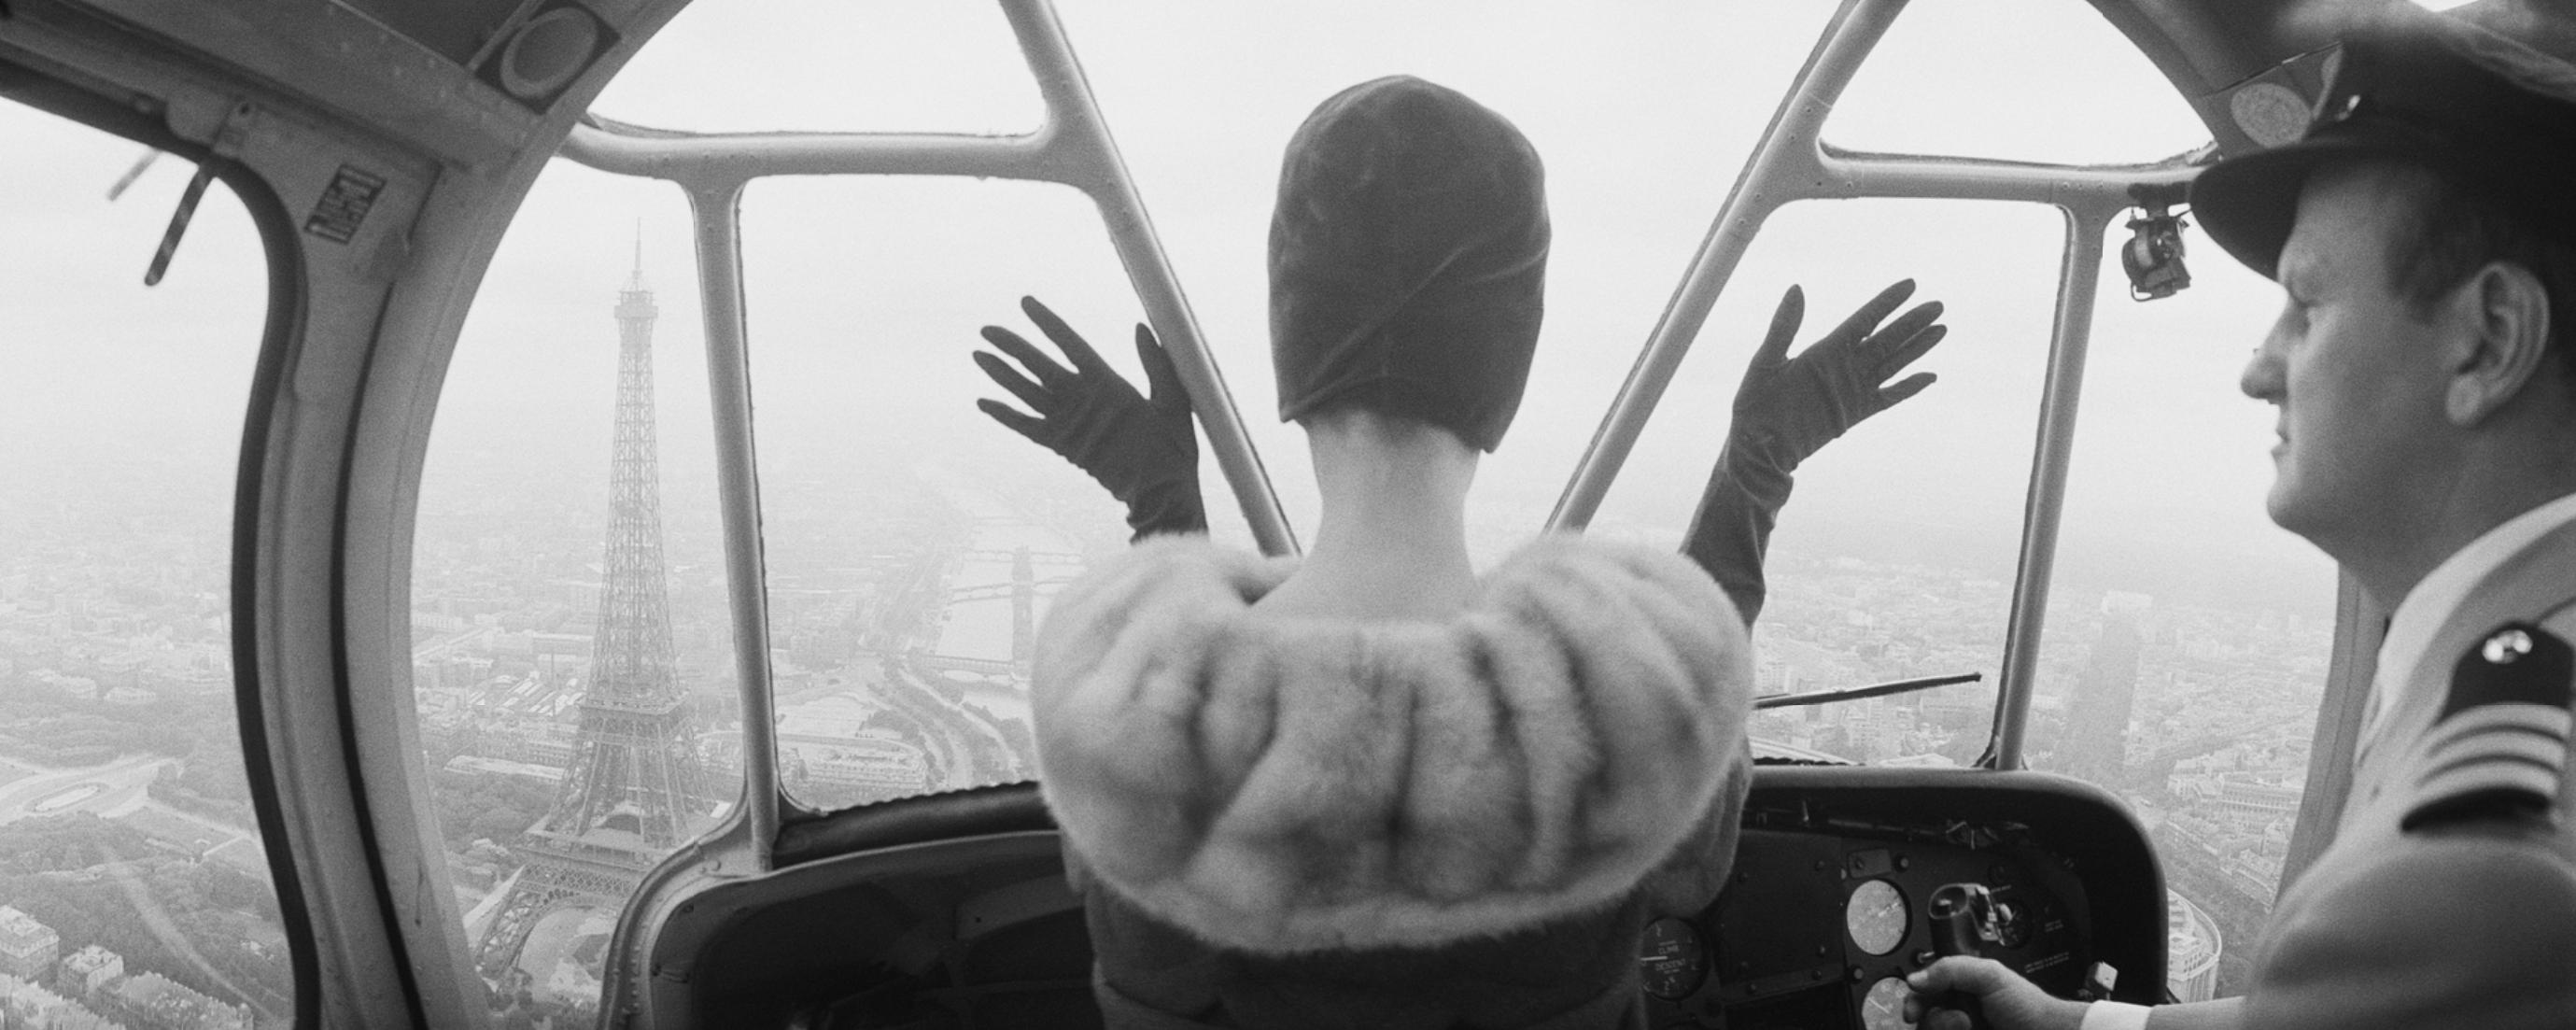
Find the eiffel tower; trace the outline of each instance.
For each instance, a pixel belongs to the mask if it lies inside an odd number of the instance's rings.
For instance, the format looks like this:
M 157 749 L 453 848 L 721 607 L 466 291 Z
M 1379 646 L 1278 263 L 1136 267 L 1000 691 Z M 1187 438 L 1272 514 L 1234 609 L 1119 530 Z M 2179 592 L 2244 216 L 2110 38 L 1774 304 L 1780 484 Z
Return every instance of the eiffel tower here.
M 532 930 L 556 912 L 614 913 L 630 897 L 647 871 L 704 823 L 704 785 L 693 745 L 694 730 L 675 680 L 659 508 L 651 343 L 658 308 L 643 280 L 639 237 L 635 270 L 615 308 L 621 343 L 612 468 L 612 500 L 588 687 L 581 699 L 570 767 L 548 812 L 512 846 L 523 864 L 477 945 L 478 971 L 497 986 L 515 981 Z M 528 971 L 541 982 L 546 972 Z

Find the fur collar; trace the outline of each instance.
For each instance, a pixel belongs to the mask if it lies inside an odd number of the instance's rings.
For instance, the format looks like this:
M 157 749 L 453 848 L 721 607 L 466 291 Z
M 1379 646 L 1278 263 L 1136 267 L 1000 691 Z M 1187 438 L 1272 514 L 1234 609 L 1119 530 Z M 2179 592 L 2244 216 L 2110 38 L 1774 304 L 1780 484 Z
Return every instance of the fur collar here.
M 1447 623 L 1362 623 L 1267 616 L 1248 607 L 1294 568 L 1185 537 L 1150 541 L 1080 578 L 1058 597 L 1036 643 L 1032 702 L 1043 790 L 1075 857 L 1095 879 L 1155 916 L 1218 945 L 1262 953 L 1431 945 L 1504 933 L 1607 907 L 1635 894 L 1658 868 L 1698 854 L 1690 838 L 1709 825 L 1731 831 L 1746 780 L 1751 657 L 1740 618 L 1715 583 L 1683 558 L 1638 548 L 1557 536 L 1527 546 L 1485 577 L 1478 600 Z

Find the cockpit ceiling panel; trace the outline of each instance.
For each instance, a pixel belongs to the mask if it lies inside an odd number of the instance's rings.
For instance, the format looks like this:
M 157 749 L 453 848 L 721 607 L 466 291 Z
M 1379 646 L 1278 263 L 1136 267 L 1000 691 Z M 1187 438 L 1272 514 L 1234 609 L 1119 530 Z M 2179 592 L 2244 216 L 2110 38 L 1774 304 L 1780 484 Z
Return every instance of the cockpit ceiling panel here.
M 79 49 L 130 56 L 159 54 L 241 81 L 255 93 L 270 88 L 457 164 L 482 167 L 536 145 L 550 152 L 557 139 L 539 135 L 542 127 L 562 128 L 625 53 L 627 32 L 651 24 L 680 5 L 672 0 L 280 0 L 257 4 L 170 3 L 166 0 L 9 0 L 10 19 L 0 22 L 0 40 L 25 41 L 42 53 L 53 49 L 47 37 L 87 40 Z M 113 69 L 97 69 L 111 79 L 123 77 Z
M 460 65 L 470 64 L 482 48 L 532 0 L 441 0 L 435 3 L 421 3 L 416 0 L 335 0 L 369 16 L 393 30 Z
M 2091 0 L 2094 6 L 2148 55 L 2188 98 L 2207 97 L 2268 70 L 2286 60 L 2331 44 L 2340 27 L 2399 8 L 2417 8 L 2415 0 Z M 2565 59 L 2576 59 L 2576 29 L 2569 29 L 2554 0 L 2477 0 L 2449 8 L 2448 14 L 2504 31 Z

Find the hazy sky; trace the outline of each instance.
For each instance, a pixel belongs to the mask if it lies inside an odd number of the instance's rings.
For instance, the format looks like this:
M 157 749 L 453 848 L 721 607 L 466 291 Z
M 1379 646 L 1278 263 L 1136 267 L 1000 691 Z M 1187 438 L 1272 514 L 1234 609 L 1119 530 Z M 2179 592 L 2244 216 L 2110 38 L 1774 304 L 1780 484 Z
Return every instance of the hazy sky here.
M 1301 435 L 1276 421 L 1265 336 L 1264 237 L 1282 143 L 1316 102 L 1354 81 L 1404 71 L 1460 89 L 1518 123 L 1546 159 L 1555 232 L 1546 329 L 1520 421 L 1481 472 L 1473 504 L 1485 537 L 1536 530 L 1833 4 L 1824 1 L 1205 5 L 1174 0 L 1077 0 L 1061 16 L 1241 410 L 1301 533 L 1311 534 L 1313 505 Z M 1930 539 L 1985 560 L 2010 554 L 2022 506 L 2063 221 L 2038 205 L 1862 201 L 1796 205 L 1777 216 L 1750 252 L 1600 515 L 1598 530 L 1668 543 L 1677 538 L 1724 429 L 1726 397 L 1783 287 L 1806 286 L 1811 338 L 1888 281 L 1910 276 L 1950 308 L 1951 338 L 1920 366 L 1943 376 L 1930 392 L 1862 427 L 1810 464 L 1780 533 L 1781 547 L 1830 550 L 1852 541 Z M 1132 374 L 1127 338 L 1139 311 L 1086 199 L 1064 187 L 955 180 L 766 180 L 745 197 L 745 260 L 765 477 L 827 476 L 859 448 L 1088 487 L 1073 471 L 981 419 L 971 399 L 998 395 L 967 362 L 977 324 L 1017 321 L 1016 297 L 1039 294 Z M 102 194 L 140 148 L 24 111 L 0 109 L 0 223 L 43 244 L 0 248 L 0 339 L 14 371 L 0 380 L 0 427 L 51 452 L 162 437 L 229 454 L 261 315 L 257 251 L 239 208 L 215 190 L 161 288 L 138 284 L 187 166 L 167 160 L 114 206 Z M 2171 300 L 2135 305 L 2112 267 L 2099 306 L 2067 515 L 2066 567 L 2108 580 L 2191 562 L 2326 605 L 2332 579 L 2322 558 L 2262 518 L 2273 413 L 2236 393 L 2235 372 L 2271 317 L 2277 294 L 2193 233 L 2195 287 Z M 666 478 L 703 480 L 705 395 L 687 211 L 676 189 L 557 163 L 538 184 L 497 258 L 464 333 L 430 457 L 430 499 L 486 462 L 604 473 L 615 335 L 608 309 L 629 268 L 637 224 L 663 311 L 659 333 Z M 668 27 L 594 106 L 612 118 L 682 129 L 1025 131 L 1042 110 L 996 8 L 943 0 L 695 4 Z M 2078 0 L 1925 0 L 1906 14 L 1835 113 L 1827 137 L 1844 146 L 2046 160 L 2152 160 L 2192 148 L 2209 135 L 2149 64 Z M 116 418 L 141 428 L 69 431 Z

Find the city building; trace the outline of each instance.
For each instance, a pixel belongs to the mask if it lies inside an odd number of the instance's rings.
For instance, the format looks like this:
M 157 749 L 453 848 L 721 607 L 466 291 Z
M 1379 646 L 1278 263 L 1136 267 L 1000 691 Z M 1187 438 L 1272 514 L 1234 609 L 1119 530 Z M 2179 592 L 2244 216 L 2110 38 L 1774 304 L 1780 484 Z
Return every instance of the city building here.
M 2210 806 L 2221 819 L 2240 831 L 2257 832 L 2280 820 L 2295 818 L 2302 792 L 2301 784 L 2268 781 L 2262 774 L 2251 772 L 2221 773 L 2217 779 L 2218 791 Z
M 2140 662 L 2141 640 L 2134 603 L 2114 604 L 2106 597 L 2102 629 L 2074 694 L 2057 750 L 2059 770 L 2097 784 L 2116 784 L 2124 780 L 2128 728 L 2132 717 Z
M 124 960 L 116 953 L 94 944 L 85 947 L 62 959 L 55 981 L 55 990 L 69 997 L 88 1001 L 112 982 L 125 976 Z
M 13 1030 L 23 1027 L 32 1030 L 128 1030 L 123 1025 L 106 1019 L 83 1005 L 49 990 L 34 982 L 13 976 L 0 975 L 0 1026 Z
M 928 785 L 928 769 L 920 748 L 894 740 L 858 737 L 827 741 L 801 741 L 787 745 L 794 763 L 801 768 L 809 783 L 817 786 L 871 789 L 890 795 L 925 790 Z
M 100 994 L 99 1008 L 123 1021 L 130 1030 L 251 1030 L 251 1015 L 246 1007 L 226 1004 L 153 972 L 121 979 Z
M 13 906 L 0 906 L 0 974 L 39 982 L 52 967 L 58 955 L 59 937 L 56 931 Z
M 2177 1000 L 2185 1002 L 2205 1001 L 2215 998 L 2219 963 L 2223 949 L 2223 939 L 2217 923 L 2202 909 L 2180 893 L 2168 890 L 2169 936 L 2167 986 Z
M 445 771 L 485 777 L 500 776 L 513 776 L 550 786 L 560 784 L 567 773 L 561 766 L 540 765 L 469 755 L 460 755 L 446 762 L 442 767 Z

